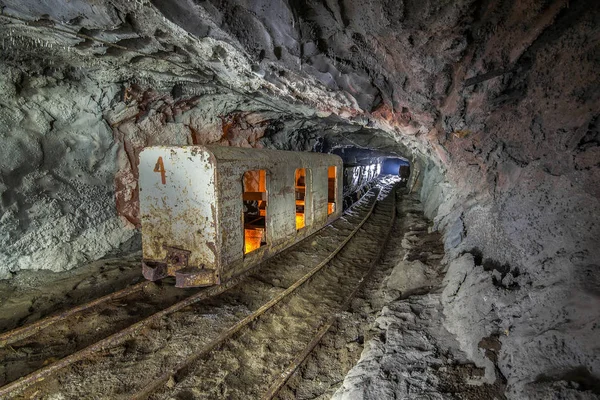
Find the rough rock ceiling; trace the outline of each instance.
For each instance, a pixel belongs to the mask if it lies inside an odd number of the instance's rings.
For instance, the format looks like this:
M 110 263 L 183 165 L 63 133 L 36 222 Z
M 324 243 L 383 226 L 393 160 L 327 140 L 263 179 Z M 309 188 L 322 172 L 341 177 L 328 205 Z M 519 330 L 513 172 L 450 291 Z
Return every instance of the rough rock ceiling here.
M 457 152 L 455 158 L 468 156 L 453 143 L 470 135 L 478 136 L 473 153 L 483 153 L 476 161 L 482 165 L 494 147 L 504 146 L 506 155 L 524 163 L 544 157 L 534 147 L 544 147 L 534 133 L 528 149 L 514 149 L 522 138 L 499 128 L 495 115 L 506 109 L 515 109 L 526 95 L 533 65 L 552 61 L 538 48 L 556 44 L 558 37 L 569 30 L 569 23 L 581 17 L 584 29 L 592 30 L 593 14 L 586 13 L 586 1 L 573 3 L 532 1 L 524 2 L 465 1 L 425 2 L 397 1 L 210 1 L 105 1 L 35 2 L 2 0 L 4 14 L 36 22 L 23 23 L 13 18 L 2 18 L 5 52 L 22 61 L 28 49 L 38 55 L 43 54 L 56 66 L 69 65 L 75 68 L 96 68 L 98 73 L 123 80 L 133 79 L 156 90 L 173 90 L 176 97 L 188 96 L 212 90 L 245 94 L 249 100 L 290 119 L 332 115 L 341 120 L 403 136 L 400 141 L 425 153 L 433 151 L 435 160 L 444 167 Z M 587 99 L 598 85 L 597 76 L 584 70 L 593 64 L 582 66 L 580 86 L 586 85 L 588 93 L 580 93 L 577 97 Z M 594 44 L 574 50 L 574 57 L 583 57 Z M 476 149 L 485 129 L 490 145 Z M 545 153 L 554 161 L 553 152 L 560 150 L 549 148 Z M 539 70 L 537 80 L 550 71 Z
M 377 59 L 367 54 L 371 50 L 365 42 L 362 55 L 353 41 L 362 38 L 358 32 L 353 38 L 334 32 L 319 32 L 318 23 L 330 25 L 332 21 L 306 19 L 298 10 L 306 11 L 304 5 L 273 2 L 253 3 L 248 9 L 242 5 L 181 2 L 97 2 L 93 7 L 84 1 L 75 1 L 62 5 L 46 2 L 32 5 L 16 1 L 5 3 L 4 13 L 15 18 L 4 18 L 4 42 L 11 45 L 5 49 L 17 61 L 29 58 L 29 52 L 46 55 L 54 66 L 70 65 L 76 69 L 93 69 L 107 78 L 136 81 L 142 86 L 160 90 L 172 90 L 176 97 L 194 96 L 212 90 L 245 95 L 247 99 L 292 120 L 316 115 L 324 117 L 334 114 L 333 123 L 351 123 L 379 129 L 378 119 L 391 118 L 394 114 L 390 107 L 397 109 L 402 116 L 400 125 L 414 133 L 419 129 L 403 105 L 393 105 L 393 89 Z M 346 133 L 358 128 L 345 128 Z M 31 22 L 24 23 L 17 17 Z M 277 100 L 267 99 L 273 95 Z

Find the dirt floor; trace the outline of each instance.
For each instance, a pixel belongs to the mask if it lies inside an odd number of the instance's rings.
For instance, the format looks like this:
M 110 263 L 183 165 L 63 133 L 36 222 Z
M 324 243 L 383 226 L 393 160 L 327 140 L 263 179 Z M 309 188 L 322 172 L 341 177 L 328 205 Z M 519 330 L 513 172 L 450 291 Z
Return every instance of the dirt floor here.
M 349 309 L 345 312 L 279 394 L 279 399 L 392 399 L 396 398 L 465 399 L 503 399 L 504 382 L 499 380 L 493 385 L 481 383 L 483 371 L 470 363 L 458 348 L 458 344 L 444 328 L 439 298 L 443 284 L 442 280 L 445 272 L 442 262 L 444 254 L 440 234 L 429 231 L 430 223 L 422 214 L 422 209 L 417 199 L 404 191 L 397 193 L 397 220 L 383 257 L 363 290 L 357 295 Z
M 386 246 L 383 257 L 373 272 L 364 289 L 359 292 L 348 310 L 344 311 L 335 325 L 310 355 L 302 366 L 279 394 L 279 399 L 329 399 L 341 385 L 348 371 L 357 363 L 364 348 L 365 341 L 369 340 L 371 334 L 370 328 L 386 302 L 387 298 L 385 283 L 397 262 L 398 257 L 402 258 L 405 252 L 400 246 L 393 255 L 389 255 L 398 237 L 402 237 L 407 223 L 402 217 L 402 208 L 403 194 L 400 190 L 397 194 L 397 202 L 396 206 L 397 218 L 393 228 L 390 240 Z
M 137 252 L 125 257 L 104 259 L 69 271 L 58 273 L 47 271 L 21 271 L 10 280 L 0 280 L 0 333 L 5 331 L 33 322 L 48 315 L 53 314 L 102 296 L 139 282 L 143 279 L 140 272 L 141 268 L 141 253 Z

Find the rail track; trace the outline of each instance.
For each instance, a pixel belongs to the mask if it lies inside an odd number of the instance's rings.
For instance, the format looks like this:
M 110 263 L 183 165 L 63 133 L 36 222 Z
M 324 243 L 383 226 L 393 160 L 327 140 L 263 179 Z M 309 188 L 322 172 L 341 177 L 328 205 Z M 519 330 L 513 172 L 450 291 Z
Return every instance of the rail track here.
M 379 220 L 352 238 L 362 243 L 375 245 L 375 249 L 361 249 L 353 246 L 348 254 L 317 266 L 294 284 L 251 314 L 240 320 L 199 351 L 191 355 L 131 397 L 132 399 L 193 398 L 273 398 L 333 324 L 338 316 L 338 312 L 344 310 L 366 280 L 379 258 L 393 226 L 395 210 L 393 189 L 388 188 L 379 206 L 379 213 L 371 219 Z M 238 368 L 235 372 L 222 368 L 233 360 L 238 360 Z M 230 380 L 236 382 L 237 388 L 229 389 Z M 240 368 L 244 359 L 253 361 Z
M 261 398 L 265 400 L 270 400 L 277 397 L 278 393 L 286 384 L 329 330 L 339 318 L 338 314 L 334 313 L 321 326 L 312 338 L 300 352 L 298 352 L 288 366 L 277 376 L 275 380 L 269 387 L 267 391 Z M 343 311 L 347 309 L 355 295 L 363 288 L 368 278 L 372 273 L 377 263 L 381 259 L 386 244 L 389 240 L 396 218 L 395 194 L 393 189 L 392 193 L 387 196 L 392 199 L 391 214 L 391 221 L 382 244 L 376 254 L 371 260 L 360 280 L 349 295 L 345 299 L 339 307 L 339 311 Z
M 56 339 L 64 338 L 70 324 L 87 325 L 81 320 L 94 320 L 96 315 L 109 313 L 116 308 L 125 309 L 132 307 L 152 284 L 145 282 L 74 308 L 27 326 L 2 334 L 0 345 L 0 358 L 3 362 L 5 374 L 5 385 L 0 388 L 0 398 L 6 398 L 38 396 L 63 387 L 63 383 L 69 381 L 71 373 L 95 362 L 90 360 L 114 355 L 124 348 L 126 353 L 139 336 L 147 335 L 148 331 L 165 324 L 166 317 L 185 313 L 181 311 L 229 292 L 229 298 L 212 301 L 187 313 L 192 315 L 211 309 L 222 308 L 222 300 L 237 314 L 248 314 L 242 319 L 248 322 L 255 319 L 250 312 L 235 310 L 241 294 L 252 290 L 252 283 L 235 293 L 231 294 L 242 282 L 252 281 L 254 286 L 272 286 L 269 290 L 254 299 L 255 304 L 262 304 L 263 297 L 278 291 L 277 299 L 295 285 L 291 283 L 300 273 L 304 279 L 297 287 L 310 278 L 305 270 L 316 271 L 316 267 L 311 269 L 305 265 L 292 271 L 288 277 L 281 273 L 282 264 L 298 258 L 298 254 L 311 254 L 301 260 L 306 264 L 315 263 L 322 268 L 344 247 L 369 217 L 375 205 L 375 193 L 358 204 L 344 217 L 310 237 L 260 266 L 261 274 L 253 277 L 256 268 L 220 286 L 199 290 L 180 301 L 172 296 L 172 304 L 166 304 L 161 296 L 154 296 L 160 303 L 147 308 L 155 312 L 138 313 L 140 304 L 136 305 L 135 312 L 129 311 L 130 318 L 121 319 L 119 323 L 110 326 L 114 332 L 107 335 L 105 331 L 101 332 L 99 341 L 96 331 L 100 327 L 93 323 L 84 330 L 84 338 L 76 338 L 77 345 L 72 353 L 64 355 L 65 350 Z M 73 397 L 88 398 L 119 397 L 132 388 L 125 387 L 114 391 L 114 396 L 109 394 L 77 393 Z M 5 371 L 10 370 L 24 371 L 23 363 L 31 370 L 14 380 Z M 221 329 L 221 336 L 226 332 L 233 333 L 231 322 L 237 316 L 229 314 L 228 318 L 223 318 L 222 325 L 230 324 L 228 329 Z M 175 369 L 169 367 L 162 376 L 169 375 L 167 371 L 180 370 L 181 363 L 177 363 Z M 188 352 L 198 354 L 198 350 L 191 346 Z M 122 303 L 127 296 L 132 296 L 129 302 Z M 174 350 L 169 346 L 165 346 L 165 351 Z M 263 314 L 268 308 L 259 307 Z M 154 377 L 152 382 L 163 382 Z M 132 319 L 139 319 L 130 325 Z M 224 326 L 218 325 L 216 331 Z M 49 333 L 50 326 L 55 328 Z M 35 349 L 44 349 L 37 353 Z M 250 304 L 248 310 L 255 306 Z
M 120 290 L 63 311 L 41 319 L 32 323 L 10 330 L 6 332 L 0 333 L 0 348 L 2 348 L 32 336 L 44 329 L 46 329 L 59 322 L 76 314 L 110 301 L 119 299 L 128 295 L 142 290 L 152 282 L 144 281 L 124 288 Z
M 166 285 L 158 285 L 146 281 L 131 286 L 19 328 L 3 333 L 0 337 L 0 384 L 6 385 L 0 388 L 0 398 L 4 395 L 4 388 L 10 388 L 11 382 L 23 375 L 31 374 L 29 379 L 41 379 L 50 371 L 62 368 L 67 365 L 84 357 L 95 349 L 92 344 L 138 321 L 143 318 L 180 301 L 181 297 L 189 295 L 190 291 L 181 291 Z M 18 380 L 13 384 L 27 385 L 28 379 L 22 381 Z

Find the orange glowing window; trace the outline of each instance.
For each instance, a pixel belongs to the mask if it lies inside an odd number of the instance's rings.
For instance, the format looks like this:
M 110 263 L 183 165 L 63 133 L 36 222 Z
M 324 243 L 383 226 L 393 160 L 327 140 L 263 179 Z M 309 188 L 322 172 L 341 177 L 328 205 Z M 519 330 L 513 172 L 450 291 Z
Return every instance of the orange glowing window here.
M 295 219 L 296 221 L 296 230 L 302 229 L 305 225 L 305 211 L 306 189 L 306 170 L 303 168 L 298 168 L 295 173 L 295 195 L 296 215 Z
M 337 168 L 334 166 L 329 166 L 328 169 L 328 215 L 334 213 L 336 209 L 337 179 Z
M 266 174 L 266 170 L 252 170 L 244 173 L 243 178 L 243 213 L 244 235 L 244 254 L 247 254 L 267 244 L 266 233 L 267 203 Z
M 256 229 L 244 229 L 244 254 L 249 253 L 261 247 L 263 240 L 263 234 L 264 230 Z
M 302 213 L 296 213 L 296 218 L 295 216 L 296 224 L 296 229 L 298 229 L 298 230 L 304 227 L 305 225 L 304 214 Z

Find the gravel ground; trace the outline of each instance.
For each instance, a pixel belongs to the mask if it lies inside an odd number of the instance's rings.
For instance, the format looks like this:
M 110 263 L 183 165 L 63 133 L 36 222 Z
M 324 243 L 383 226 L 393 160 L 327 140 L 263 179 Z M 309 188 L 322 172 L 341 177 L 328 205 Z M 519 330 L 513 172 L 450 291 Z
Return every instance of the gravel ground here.
M 391 198 L 384 189 L 371 218 L 330 264 L 288 298 L 172 380 L 153 395 L 152 399 L 175 399 L 258 398 L 311 338 L 328 316 L 338 312 L 338 319 L 279 394 L 278 399 L 384 399 L 391 398 L 466 399 L 504 399 L 505 382 L 501 375 L 492 385 L 484 380 L 484 371 L 468 361 L 453 335 L 445 329 L 441 297 L 445 272 L 444 253 L 440 235 L 431 231 L 417 198 L 401 188 L 396 194 L 396 220 L 381 260 L 376 265 L 364 286 L 343 312 L 337 309 L 374 258 L 391 220 Z M 346 237 L 367 212 L 373 194 L 366 196 L 346 215 L 325 229 L 265 263 L 259 271 L 231 290 L 170 315 L 146 329 L 138 336 L 63 370 L 24 393 L 23 398 L 50 399 L 106 399 L 125 398 L 144 387 L 148 382 L 207 344 L 218 335 L 289 286 L 322 259 Z M 119 302 L 57 325 L 48 332 L 1 350 L 3 379 L 9 381 L 27 371 L 55 361 L 54 354 L 68 354 L 88 340 L 98 339 L 159 308 L 185 294 L 169 286 L 152 284 L 140 296 L 138 305 L 129 301 Z M 31 322 L 58 309 L 89 300 L 136 281 L 138 255 L 124 260 L 107 260 L 47 281 L 37 276 L 19 289 L 15 285 L 10 303 L 4 302 L 0 312 L 7 328 L 18 324 L 10 318 L 12 312 L 24 321 Z M 491 337 L 480 343 L 481 351 L 495 363 L 500 343 L 497 338 Z M 34 310 L 29 316 L 23 311 L 28 303 Z M 93 335 L 93 327 L 101 328 Z
M 445 252 L 438 232 L 429 232 L 430 223 L 423 215 L 419 201 L 404 190 L 397 193 L 397 219 L 382 259 L 365 287 L 357 296 L 350 307 L 323 339 L 277 397 L 282 400 L 301 399 L 417 399 L 503 399 L 504 383 L 500 380 L 491 385 L 483 382 L 483 370 L 468 362 L 452 335 L 444 329 L 440 298 L 445 270 L 442 260 Z M 490 347 L 493 356 L 493 342 Z
M 73 270 L 58 273 L 47 271 L 21 271 L 11 280 L 0 280 L 0 332 L 8 331 L 22 325 L 31 323 L 47 316 L 100 297 L 141 281 L 143 278 L 140 272 L 141 253 L 136 252 L 122 258 L 108 258 L 94 262 Z
M 373 323 L 363 333 L 368 338 L 359 361 L 347 374 L 331 398 L 336 399 L 410 399 L 414 398 L 433 399 L 504 399 L 504 381 L 498 378 L 494 384 L 485 383 L 483 370 L 470 363 L 453 335 L 444 328 L 444 317 L 441 296 L 444 285 L 445 266 L 443 262 L 444 251 L 439 233 L 429 231 L 429 222 L 423 217 L 421 205 L 414 196 L 404 196 L 398 206 L 400 230 L 395 242 L 390 244 L 382 264 L 391 267 L 391 272 L 375 293 L 378 312 Z
M 159 321 L 142 331 L 140 335 L 119 346 L 112 347 L 90 359 L 76 363 L 26 391 L 22 398 L 73 399 L 106 399 L 122 398 L 144 387 L 146 383 L 194 352 L 199 350 L 224 330 L 259 307 L 300 277 L 337 247 L 340 243 L 365 216 L 373 199 L 372 194 L 366 196 L 341 218 L 308 239 L 264 263 L 256 273 L 234 288 L 221 295 L 185 308 Z M 105 314 L 104 325 L 110 325 L 111 312 Z M 155 298 L 160 300 L 160 292 L 156 291 Z

